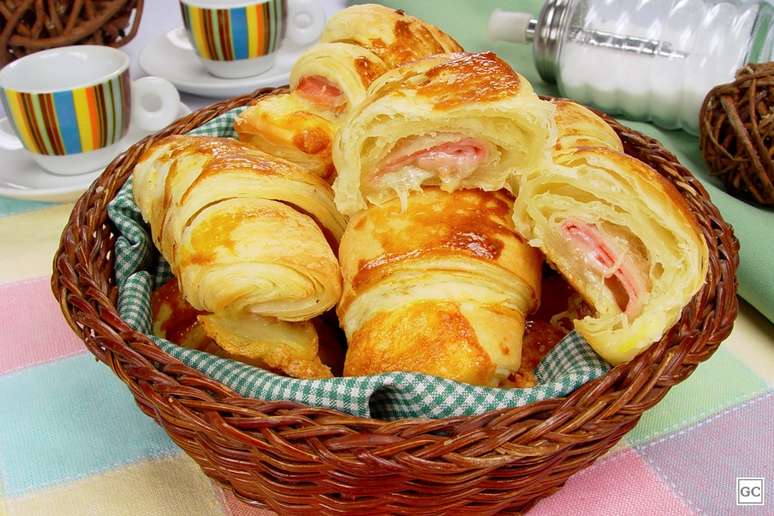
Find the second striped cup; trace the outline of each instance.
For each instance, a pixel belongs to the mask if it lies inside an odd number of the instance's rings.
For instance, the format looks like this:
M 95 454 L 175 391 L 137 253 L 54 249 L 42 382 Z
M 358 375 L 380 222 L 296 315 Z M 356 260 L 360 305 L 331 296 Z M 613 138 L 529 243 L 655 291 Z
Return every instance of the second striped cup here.
M 285 39 L 296 47 L 302 47 L 311 44 L 319 38 L 325 23 L 325 14 L 318 0 L 180 0 L 183 20 L 191 45 L 204 66 L 210 74 L 224 78 L 242 78 L 260 74 L 272 67 L 278 50 Z
M 0 71 L 0 96 L 7 118 L 0 119 L 0 148 L 28 153 L 44 170 L 61 175 L 73 175 L 95 171 L 107 164 L 122 150 L 121 141 L 127 133 L 131 122 L 145 132 L 157 131 L 174 121 L 179 111 L 179 95 L 172 83 L 157 77 L 146 77 L 132 82 L 129 77 L 129 57 L 119 50 L 105 46 L 81 45 L 56 48 L 31 54 L 9 64 Z

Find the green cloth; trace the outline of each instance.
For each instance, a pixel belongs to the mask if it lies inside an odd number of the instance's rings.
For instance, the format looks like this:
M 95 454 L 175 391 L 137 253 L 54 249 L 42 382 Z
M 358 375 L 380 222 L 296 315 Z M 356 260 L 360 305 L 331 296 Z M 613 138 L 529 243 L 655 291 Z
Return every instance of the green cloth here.
M 774 210 L 752 206 L 725 193 L 716 180 L 710 177 L 698 147 L 698 138 L 685 132 L 664 130 L 647 123 L 622 120 L 626 125 L 657 139 L 702 181 L 725 220 L 732 224 L 741 247 L 741 264 L 738 274 L 740 285 L 738 293 L 774 323 Z M 489 15 L 496 8 L 525 11 L 537 15 L 543 2 L 539 0 L 525 0 L 508 2 L 488 0 L 473 1 L 465 0 L 388 0 L 380 3 L 403 10 L 438 26 L 451 35 L 468 51 L 492 50 L 508 62 L 519 72 L 530 80 L 538 93 L 548 95 L 558 95 L 557 87 L 542 82 L 534 65 L 530 46 L 491 41 L 488 37 L 487 26 Z
M 572 332 L 553 348 L 534 371 L 539 385 L 528 389 L 503 389 L 478 387 L 421 374 L 400 372 L 364 377 L 337 378 L 322 380 L 301 380 L 284 377 L 232 360 L 224 359 L 200 351 L 183 348 L 163 339 L 152 336 L 150 296 L 152 292 L 171 277 L 168 264 L 159 256 L 133 198 L 130 178 L 108 206 L 108 214 L 119 233 L 115 246 L 115 275 L 119 290 L 118 303 L 119 314 L 132 328 L 149 336 L 167 353 L 245 396 L 269 401 L 290 400 L 313 406 L 332 408 L 358 416 L 385 419 L 414 418 L 441 418 L 464 415 L 476 415 L 500 408 L 517 407 L 545 399 L 565 396 L 585 383 L 604 374 L 609 368 L 577 333 Z M 188 134 L 233 137 L 233 121 L 242 108 L 235 108 Z

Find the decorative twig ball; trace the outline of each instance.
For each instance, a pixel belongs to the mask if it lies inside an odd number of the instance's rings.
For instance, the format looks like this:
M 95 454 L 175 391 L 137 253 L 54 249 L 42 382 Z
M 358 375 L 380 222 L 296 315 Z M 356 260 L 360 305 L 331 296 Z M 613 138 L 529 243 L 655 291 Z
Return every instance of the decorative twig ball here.
M 77 44 L 94 44 L 118 47 L 130 41 L 136 33 L 142 13 L 143 0 L 0 0 L 0 67 L 20 57 L 44 49 Z
M 706 95 L 700 114 L 700 147 L 711 172 L 721 178 L 729 192 L 743 199 L 751 199 L 760 204 L 774 206 L 774 62 L 747 65 L 738 71 L 734 82 L 717 86 Z

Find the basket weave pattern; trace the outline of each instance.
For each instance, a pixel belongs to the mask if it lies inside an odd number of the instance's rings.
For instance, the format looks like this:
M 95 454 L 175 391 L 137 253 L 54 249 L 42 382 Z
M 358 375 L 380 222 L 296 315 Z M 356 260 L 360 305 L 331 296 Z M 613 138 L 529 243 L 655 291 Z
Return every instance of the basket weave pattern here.
M 117 47 L 128 43 L 135 35 L 138 29 L 143 8 L 143 0 L 0 0 L 0 66 L 35 51 L 68 45 L 83 44 L 107 45 Z
M 484 514 L 525 509 L 560 488 L 570 475 L 591 464 L 636 424 L 642 412 L 660 401 L 672 386 L 688 377 L 698 364 L 710 357 L 732 328 L 737 309 L 735 272 L 738 265 L 738 243 L 699 182 L 655 141 L 608 119 L 625 143 L 626 152 L 645 161 L 677 186 L 695 214 L 708 244 L 710 260 L 706 284 L 685 309 L 679 321 L 665 337 L 629 363 L 617 367 L 568 396 L 513 409 L 504 409 L 476 416 L 429 420 L 384 421 L 359 418 L 331 410 L 286 402 L 267 402 L 244 398 L 167 355 L 143 335 L 131 330 L 117 315 L 112 251 L 116 232 L 107 219 L 106 205 L 116 194 L 145 150 L 165 135 L 185 133 L 224 112 L 273 91 L 264 89 L 254 94 L 209 106 L 146 138 L 117 158 L 76 204 L 55 257 L 52 288 L 67 321 L 93 354 L 127 384 L 141 409 L 165 428 L 173 440 L 200 464 L 204 471 L 249 502 L 288 514 L 394 513 L 435 515 L 442 511 Z

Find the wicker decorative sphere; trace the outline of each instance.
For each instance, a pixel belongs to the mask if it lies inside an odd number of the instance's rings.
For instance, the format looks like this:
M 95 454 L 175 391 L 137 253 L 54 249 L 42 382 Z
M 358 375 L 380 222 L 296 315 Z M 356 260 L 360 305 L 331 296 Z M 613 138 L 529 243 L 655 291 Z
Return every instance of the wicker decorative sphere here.
M 118 47 L 130 41 L 136 33 L 142 13 L 143 0 L 0 0 L 0 67 L 20 57 L 44 49 L 77 44 L 94 44 Z
M 774 62 L 770 63 L 747 65 L 738 71 L 734 82 L 717 86 L 710 91 L 704 101 L 700 114 L 700 147 L 711 172 L 721 178 L 729 192 L 744 199 L 750 199 L 763 205 L 774 206 Z

